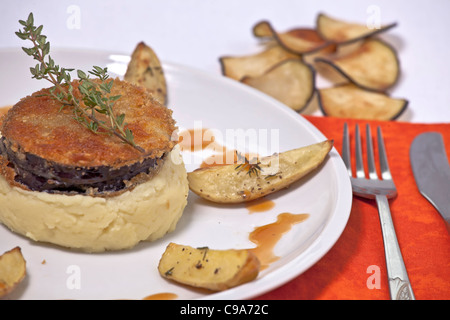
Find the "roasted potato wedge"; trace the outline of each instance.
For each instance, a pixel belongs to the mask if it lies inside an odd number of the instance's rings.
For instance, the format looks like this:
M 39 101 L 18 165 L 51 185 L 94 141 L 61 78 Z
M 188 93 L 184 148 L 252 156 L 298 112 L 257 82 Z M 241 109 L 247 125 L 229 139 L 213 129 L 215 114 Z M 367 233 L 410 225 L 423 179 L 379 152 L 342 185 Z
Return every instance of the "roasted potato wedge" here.
M 239 81 L 246 76 L 253 77 L 257 77 L 261 75 L 273 66 L 284 60 L 297 57 L 295 54 L 291 53 L 280 46 L 276 45 L 271 47 L 270 47 L 259 53 L 252 55 L 232 57 L 230 56 L 226 56 L 219 58 L 223 75 L 233 79 Z
M 207 247 L 199 248 L 194 248 L 190 246 L 170 243 L 163 254 L 159 262 L 158 269 L 161 276 L 179 283 L 199 288 L 204 288 L 215 291 L 222 291 L 242 284 L 253 280 L 258 276 L 260 268 L 260 262 L 254 253 L 247 249 L 212 250 Z
M 26 275 L 26 262 L 21 252 L 20 247 L 16 247 L 11 250 L 6 252 L 0 256 L 0 297 L 7 295 L 9 293 L 16 288 L 17 285 L 23 280 Z
M 131 56 L 131 58 L 124 76 L 124 80 L 134 84 L 142 86 L 152 93 L 155 98 L 161 103 L 165 105 L 167 104 L 167 86 L 163 68 L 159 59 L 154 50 L 143 42 L 140 42 L 136 47 Z
M 392 87 L 398 80 L 400 72 L 400 64 L 395 50 L 385 42 L 379 39 L 368 39 L 354 51 L 344 56 L 332 56 L 328 58 L 323 57 L 315 59 L 315 64 L 322 64 L 321 68 L 329 67 L 333 69 L 349 80 L 349 81 L 362 88 L 368 90 L 383 92 Z
M 299 59 L 287 59 L 273 66 L 262 75 L 255 77 L 246 76 L 240 81 L 275 98 L 295 110 L 299 112 L 305 108 L 315 92 L 315 74 L 313 68 Z
M 322 142 L 265 157 L 258 160 L 226 165 L 201 168 L 188 173 L 189 189 L 199 196 L 210 201 L 220 203 L 240 203 L 257 199 L 287 187 L 300 179 L 317 168 L 323 163 L 333 144 L 333 140 L 327 140 Z
M 396 26 L 398 24 L 393 23 L 376 28 L 370 28 L 366 25 L 355 23 L 351 23 L 333 18 L 325 14 L 322 13 L 317 16 L 316 23 L 316 29 L 322 38 L 326 40 L 341 44 L 361 40 L 386 31 Z
M 276 32 L 269 21 L 262 21 L 253 26 L 253 33 L 256 37 L 260 38 L 273 39 L 281 46 L 287 50 L 300 55 L 314 52 L 323 48 L 329 44 L 320 36 L 315 29 L 307 28 L 296 28 L 282 33 Z
M 324 115 L 336 117 L 376 120 L 393 120 L 399 117 L 407 107 L 408 101 L 404 99 L 395 99 L 390 97 L 383 93 L 368 91 L 360 88 L 352 84 L 346 84 L 338 86 L 319 90 L 319 106 Z

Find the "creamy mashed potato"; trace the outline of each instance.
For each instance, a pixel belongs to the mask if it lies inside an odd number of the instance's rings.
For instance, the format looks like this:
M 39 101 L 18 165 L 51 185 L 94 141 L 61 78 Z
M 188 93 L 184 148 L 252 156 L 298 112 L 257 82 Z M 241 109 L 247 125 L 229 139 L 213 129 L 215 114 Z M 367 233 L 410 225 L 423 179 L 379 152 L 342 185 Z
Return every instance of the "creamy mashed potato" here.
M 137 186 L 132 190 L 114 197 L 106 198 L 77 195 L 64 195 L 41 192 L 28 191 L 15 187 L 11 187 L 1 175 L 0 178 L 0 221 L 12 230 L 36 241 L 47 242 L 70 248 L 74 248 L 89 252 L 99 252 L 107 250 L 118 250 L 131 248 L 141 241 L 153 241 L 174 230 L 187 204 L 188 186 L 186 170 L 177 145 L 166 160 L 159 173 L 150 180 Z

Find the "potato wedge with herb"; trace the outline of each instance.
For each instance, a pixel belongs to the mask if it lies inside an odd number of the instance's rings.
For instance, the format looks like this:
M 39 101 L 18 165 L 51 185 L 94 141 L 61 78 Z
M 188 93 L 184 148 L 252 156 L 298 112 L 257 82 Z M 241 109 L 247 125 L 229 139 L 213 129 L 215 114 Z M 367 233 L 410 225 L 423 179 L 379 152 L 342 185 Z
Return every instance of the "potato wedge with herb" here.
M 251 77 L 247 76 L 242 79 L 241 82 L 269 95 L 288 106 L 292 109 L 299 112 L 305 108 L 315 92 L 315 76 L 314 69 L 300 59 L 287 59 L 273 66 L 262 75 L 255 77 Z
M 224 56 L 219 59 L 221 66 L 223 75 L 233 79 L 239 81 L 246 76 L 253 77 L 259 76 L 276 64 L 287 59 L 296 58 L 296 55 L 287 51 L 280 46 L 278 45 L 268 48 L 261 52 L 253 55 L 241 56 Z
M 396 26 L 398 24 L 394 23 L 382 26 L 370 26 L 356 23 L 352 23 L 333 18 L 325 14 L 322 13 L 317 16 L 316 23 L 316 29 L 322 38 L 339 44 L 352 42 L 367 38 L 388 30 Z
M 0 256 L 0 297 L 4 296 L 11 292 L 22 281 L 26 275 L 26 262 L 23 257 L 20 247 L 16 247 L 6 252 Z
M 274 40 L 281 46 L 287 50 L 296 54 L 305 54 L 314 52 L 323 48 L 329 44 L 320 36 L 315 29 L 307 28 L 297 28 L 289 30 L 285 32 L 277 32 L 268 21 L 260 21 L 253 28 L 253 33 L 256 37 L 264 39 Z
M 170 243 L 163 254 L 159 262 L 158 269 L 161 276 L 179 283 L 199 288 L 204 288 L 215 291 L 222 291 L 242 284 L 253 280 L 258 276 L 260 268 L 260 262 L 254 253 L 247 249 L 212 250 L 207 247 L 198 248 L 194 248 L 190 246 Z
M 374 92 L 361 89 L 351 83 L 343 85 L 319 90 L 319 106 L 323 113 L 328 116 L 359 119 L 380 120 L 393 120 L 399 117 L 408 105 L 408 101 L 404 99 L 398 99 L 392 98 L 383 93 Z
M 333 140 L 325 140 L 325 141 L 307 146 L 291 150 L 259 159 L 242 161 L 234 164 L 201 168 L 188 173 L 188 178 L 190 190 L 199 196 L 210 201 L 220 203 L 240 203 L 257 199 L 287 187 L 316 169 L 322 164 L 333 145 Z
M 383 92 L 390 88 L 396 83 L 400 73 L 399 61 L 395 50 L 385 42 L 379 39 L 368 39 L 360 46 L 355 50 L 350 53 L 343 56 L 332 56 L 328 58 L 323 57 L 315 59 L 315 64 L 322 64 L 321 68 L 328 67 L 333 69 L 354 84 L 364 89 Z
M 143 42 L 140 42 L 136 47 L 131 56 L 131 58 L 124 76 L 124 80 L 134 84 L 142 86 L 152 93 L 152 94 L 158 101 L 164 105 L 167 105 L 167 86 L 163 68 L 159 59 L 154 50 Z

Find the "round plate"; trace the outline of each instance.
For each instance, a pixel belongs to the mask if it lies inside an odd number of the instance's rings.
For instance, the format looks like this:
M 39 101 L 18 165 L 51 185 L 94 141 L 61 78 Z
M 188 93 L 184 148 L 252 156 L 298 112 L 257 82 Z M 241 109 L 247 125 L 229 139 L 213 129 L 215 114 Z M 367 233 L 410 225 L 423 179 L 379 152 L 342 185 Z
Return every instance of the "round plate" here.
M 328 252 L 340 236 L 347 222 L 351 210 L 352 192 L 346 169 L 337 151 L 333 148 L 325 162 L 317 171 L 287 189 L 265 197 L 275 203 L 274 208 L 261 212 L 250 213 L 245 205 L 220 205 L 207 202 L 190 193 L 185 211 L 175 231 L 154 242 L 142 242 L 131 250 L 96 254 L 76 252 L 48 244 L 38 243 L 13 233 L 4 226 L 0 226 L 0 253 L 19 245 L 27 262 L 27 278 L 6 298 L 15 299 L 140 299 L 160 293 L 173 293 L 180 299 L 248 299 L 262 294 L 283 284 L 297 276 L 313 265 Z M 314 126 L 297 113 L 270 97 L 233 80 L 171 63 L 164 63 L 163 67 L 168 82 L 168 107 L 172 109 L 180 130 L 198 128 L 211 129 L 222 144 L 243 151 L 254 151 L 261 155 L 267 155 L 319 142 L 326 139 Z M 249 234 L 257 227 L 274 222 L 279 214 L 285 212 L 296 214 L 307 213 L 311 216 L 305 221 L 294 225 L 278 242 L 273 251 L 280 258 L 261 272 L 256 280 L 222 292 L 213 293 L 178 285 L 160 277 L 157 268 L 158 262 L 168 243 L 172 242 L 199 247 L 207 246 L 212 249 L 250 248 L 255 246 L 249 239 Z M 0 50 L 0 68 L 2 75 L 0 82 L 0 105 L 12 105 L 22 97 L 51 84 L 43 80 L 30 79 L 29 67 L 37 64 L 19 49 Z M 111 76 L 123 77 L 130 57 L 126 55 L 94 51 L 58 49 L 52 51 L 52 58 L 61 66 L 89 71 L 94 65 L 107 66 Z M 204 152 L 184 152 L 183 157 L 188 171 L 195 169 L 208 154 Z

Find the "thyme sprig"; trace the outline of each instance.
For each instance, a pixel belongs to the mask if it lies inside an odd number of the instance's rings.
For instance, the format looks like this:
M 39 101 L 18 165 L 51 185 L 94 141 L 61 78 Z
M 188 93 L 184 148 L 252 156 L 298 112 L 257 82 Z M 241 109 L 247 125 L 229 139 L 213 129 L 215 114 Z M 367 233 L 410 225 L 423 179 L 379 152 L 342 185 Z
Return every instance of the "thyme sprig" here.
M 260 166 L 261 162 L 256 158 L 252 159 L 251 161 L 244 155 L 236 151 L 237 161 L 238 165 L 234 169 L 239 171 L 237 172 L 239 173 L 244 170 L 251 177 L 253 173 L 255 176 L 259 176 L 259 174 L 262 170 Z
M 107 73 L 107 68 L 102 68 L 95 65 L 92 70 L 87 73 L 81 70 L 77 70 L 77 75 L 80 82 L 78 88 L 81 95 L 81 99 L 75 97 L 70 73 L 75 69 L 67 68 L 63 68 L 56 64 L 49 54 L 50 52 L 50 43 L 45 35 L 42 34 L 43 25 L 35 27 L 33 14 L 31 12 L 26 21 L 20 19 L 19 22 L 24 28 L 15 33 L 20 39 L 32 41 L 33 46 L 30 48 L 22 48 L 25 53 L 39 62 L 35 67 L 31 67 L 30 70 L 33 79 L 45 79 L 53 84 L 49 91 L 52 98 L 62 103 L 61 110 L 66 107 L 72 107 L 73 111 L 73 118 L 82 125 L 95 133 L 104 133 L 116 136 L 125 143 L 129 144 L 138 150 L 144 153 L 144 149 L 135 144 L 132 131 L 126 127 L 125 116 L 123 113 L 118 115 L 114 112 L 114 104 L 121 96 L 119 95 L 111 96 L 111 92 L 114 82 Z M 89 75 L 94 76 L 101 81 L 94 81 Z M 106 119 L 106 121 L 98 118 L 98 114 L 103 115 L 102 119 Z

